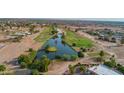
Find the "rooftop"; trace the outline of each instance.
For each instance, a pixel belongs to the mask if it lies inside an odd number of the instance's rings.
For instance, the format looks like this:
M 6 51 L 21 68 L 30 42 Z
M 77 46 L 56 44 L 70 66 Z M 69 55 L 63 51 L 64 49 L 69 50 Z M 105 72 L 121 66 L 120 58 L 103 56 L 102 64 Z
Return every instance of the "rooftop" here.
M 111 69 L 104 65 L 97 65 L 99 66 L 94 66 L 90 68 L 89 67 L 89 71 L 90 71 L 96 74 L 101 75 L 119 75 L 123 74 L 119 72 Z

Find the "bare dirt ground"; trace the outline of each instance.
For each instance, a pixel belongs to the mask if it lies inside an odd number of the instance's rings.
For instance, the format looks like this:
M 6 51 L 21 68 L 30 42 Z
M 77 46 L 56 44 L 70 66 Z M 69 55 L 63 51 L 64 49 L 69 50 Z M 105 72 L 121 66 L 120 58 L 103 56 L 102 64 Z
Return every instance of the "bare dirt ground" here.
M 18 56 L 22 54 L 30 48 L 32 48 L 36 50 L 40 47 L 40 44 L 36 42 L 33 40 L 39 33 L 38 33 L 36 34 L 35 34 L 28 36 L 21 40 L 21 42 L 7 44 L 7 45 L 0 49 L 0 64 L 4 63 L 5 62 L 9 62 L 13 60 L 13 59 L 18 57 Z
M 48 72 L 47 72 L 43 74 L 50 75 L 60 75 L 64 74 L 64 72 L 68 70 L 68 66 L 71 65 L 69 64 L 74 65 L 78 63 L 85 64 L 89 65 L 87 64 L 99 64 L 99 62 L 95 62 L 89 57 L 84 57 L 86 58 L 82 58 L 75 61 L 71 61 L 57 62 L 53 62 L 50 64 Z
M 41 44 L 35 41 L 34 38 L 38 36 L 39 34 L 40 33 L 35 33 L 37 34 L 30 35 L 22 39 L 21 42 L 13 43 L 5 44 L 5 46 L 0 49 L 0 64 L 2 64 L 6 65 L 7 69 L 6 73 L 14 74 L 18 74 L 23 75 L 29 74 L 30 71 L 28 69 L 22 70 L 24 69 L 20 69 L 19 65 L 17 64 L 17 60 L 16 60 L 21 54 L 25 54 L 28 52 L 26 52 L 29 48 L 33 48 L 34 50 L 38 50 L 41 46 Z
M 7 39 L 4 37 L 7 35 L 1 34 L 0 35 L 0 41 Z
M 123 31 L 123 29 L 119 27 L 116 27 L 112 26 L 114 27 L 110 26 L 105 26 L 101 25 L 103 26 L 99 25 L 86 25 L 81 27 L 75 26 L 67 26 L 71 28 L 71 30 L 76 30 L 74 29 L 80 28 L 85 29 L 90 31 L 94 31 L 99 29 L 103 29 L 103 30 L 107 28 L 107 29 L 111 29 L 113 31 Z
M 124 65 L 124 45 L 122 46 L 115 47 L 117 46 L 113 47 L 109 47 L 109 49 L 107 46 L 106 50 L 111 52 L 115 53 L 117 58 L 117 62 L 123 65 Z

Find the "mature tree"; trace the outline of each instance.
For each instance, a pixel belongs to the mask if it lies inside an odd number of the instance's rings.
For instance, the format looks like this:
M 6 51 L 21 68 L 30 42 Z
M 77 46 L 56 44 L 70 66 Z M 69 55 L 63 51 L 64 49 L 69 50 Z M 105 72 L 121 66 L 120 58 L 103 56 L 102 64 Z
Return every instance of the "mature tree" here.
M 79 68 L 81 72 L 85 72 L 86 71 L 86 67 L 84 65 L 80 65 L 80 68 Z
M 80 51 L 85 52 L 87 52 L 87 49 L 82 47 L 81 46 Z
M 104 51 L 100 51 L 99 55 L 101 60 L 102 62 L 103 60 L 103 58 L 105 55 Z
M 101 56 L 99 57 L 103 57 L 105 55 L 104 51 L 100 51 L 99 55 Z
M 37 69 L 33 69 L 31 72 L 32 75 L 40 75 L 40 73 Z
M 69 68 L 69 72 L 70 74 L 74 74 L 74 70 L 75 70 L 74 66 L 70 65 L 67 67 Z
M 6 69 L 5 65 L 0 65 L 0 72 L 3 71 L 7 70 Z
M 26 68 L 27 66 L 28 65 L 24 62 L 21 62 L 20 65 L 21 68 Z
M 120 72 L 124 74 L 124 66 L 123 66 L 119 64 L 117 67 L 117 68 Z
M 115 68 L 117 65 L 115 61 L 115 59 L 111 58 L 113 59 L 110 59 L 110 61 L 103 62 L 105 63 L 103 64 L 112 68 Z
M 42 65 L 40 60 L 33 60 L 35 61 L 31 64 L 30 64 L 29 68 L 31 69 L 35 69 L 40 70 L 41 66 Z
M 41 61 L 41 71 L 45 71 L 44 72 L 48 71 L 48 67 L 51 61 L 49 60 L 47 56 L 44 55 L 44 57 L 43 55 L 40 61 Z
M 78 52 L 78 57 L 84 57 L 84 53 L 81 51 Z
M 20 65 L 22 63 L 20 62 L 25 62 L 27 64 L 31 63 L 29 57 L 26 55 L 21 55 L 18 57 L 18 61 Z
M 29 48 L 29 52 L 33 52 L 33 48 Z
M 77 43 L 72 43 L 72 47 L 73 45 L 75 48 L 76 44 Z
M 32 64 L 29 65 L 29 68 L 32 69 L 37 69 L 39 71 L 44 72 L 48 71 L 48 67 L 51 61 L 49 60 L 47 56 L 43 55 L 45 56 L 42 56 L 40 60 L 34 60 Z

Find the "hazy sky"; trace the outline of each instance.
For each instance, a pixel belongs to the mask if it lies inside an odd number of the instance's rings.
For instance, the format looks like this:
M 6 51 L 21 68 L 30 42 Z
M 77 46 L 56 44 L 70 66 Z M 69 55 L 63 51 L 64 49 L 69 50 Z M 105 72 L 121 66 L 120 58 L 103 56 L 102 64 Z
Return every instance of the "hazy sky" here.
M 124 18 L 82 18 L 82 20 L 90 20 L 103 21 L 120 21 L 124 22 Z

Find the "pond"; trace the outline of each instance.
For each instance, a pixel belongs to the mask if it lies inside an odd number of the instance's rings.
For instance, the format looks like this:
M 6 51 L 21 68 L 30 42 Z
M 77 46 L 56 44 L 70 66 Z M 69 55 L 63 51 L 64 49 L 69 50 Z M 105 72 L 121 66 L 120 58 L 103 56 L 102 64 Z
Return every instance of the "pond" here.
M 54 60 L 52 59 L 56 59 L 56 56 L 63 56 L 64 54 L 71 55 L 77 55 L 77 53 L 72 47 L 67 44 L 62 42 L 62 33 L 58 33 L 57 36 L 50 39 L 41 47 L 41 49 L 37 52 L 36 59 L 40 59 L 43 55 L 46 55 L 49 59 Z M 44 50 L 46 46 L 55 47 L 57 48 L 57 51 L 53 52 L 47 52 Z

